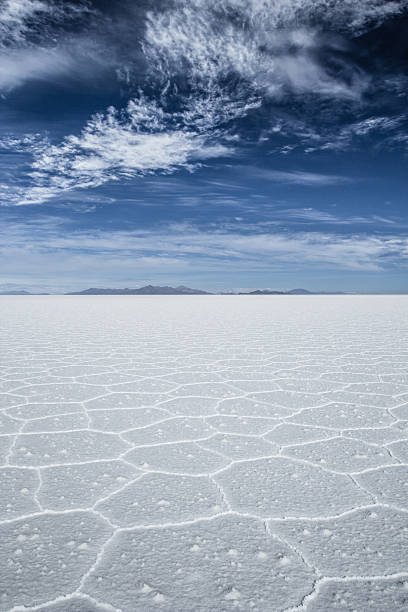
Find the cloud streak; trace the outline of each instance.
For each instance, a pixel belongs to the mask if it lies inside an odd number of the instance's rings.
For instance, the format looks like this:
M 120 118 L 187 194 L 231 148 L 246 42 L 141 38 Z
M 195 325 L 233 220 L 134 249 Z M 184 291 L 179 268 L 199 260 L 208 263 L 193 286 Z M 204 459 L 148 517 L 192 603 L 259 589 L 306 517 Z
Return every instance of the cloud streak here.
M 281 183 L 314 187 L 344 184 L 351 182 L 350 178 L 339 175 L 332 175 L 301 171 L 289 171 L 267 170 L 256 168 L 251 168 L 250 171 L 253 176 L 262 178 L 269 181 Z
M 223 274 L 244 273 L 247 269 L 252 274 L 259 272 L 270 274 L 284 267 L 287 272 L 306 270 L 342 270 L 350 272 L 377 273 L 397 265 L 408 266 L 408 238 L 389 234 L 376 235 L 358 234 L 347 235 L 318 232 L 291 233 L 266 229 L 261 225 L 247 226 L 244 233 L 232 230 L 227 226 L 218 229 L 182 224 L 167 225 L 155 229 L 124 231 L 104 231 L 94 230 L 70 232 L 68 220 L 48 217 L 38 217 L 33 222 L 22 224 L 9 219 L 2 227 L 0 234 L 0 257 L 3 273 L 3 283 L 12 280 L 17 271 L 35 279 L 44 278 L 52 279 L 59 287 L 61 283 L 105 283 L 134 277 L 152 280 L 168 275 L 182 279 L 187 275 L 199 277 L 206 272 L 216 276 L 222 267 Z

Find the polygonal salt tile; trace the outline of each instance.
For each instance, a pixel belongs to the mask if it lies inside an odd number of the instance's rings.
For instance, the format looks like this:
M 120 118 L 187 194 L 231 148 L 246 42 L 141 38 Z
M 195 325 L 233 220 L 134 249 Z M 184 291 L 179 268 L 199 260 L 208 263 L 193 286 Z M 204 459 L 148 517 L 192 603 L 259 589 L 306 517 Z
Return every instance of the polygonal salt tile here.
M 101 357 L 102 353 L 97 356 L 96 354 L 87 353 L 86 356 L 94 365 L 101 366 L 108 369 L 115 369 L 119 367 L 124 369 L 132 367 L 132 359 L 123 357 L 115 357 L 113 356 L 106 358 Z
M 332 403 L 324 406 L 305 410 L 289 419 L 293 423 L 340 429 L 378 427 L 389 425 L 393 422 L 393 418 L 386 410 L 379 408 L 367 406 L 359 406 L 354 404 L 336 403 Z
M 312 441 L 320 440 L 332 437 L 334 432 L 331 430 L 320 427 L 311 427 L 293 424 L 291 423 L 284 423 L 279 425 L 266 435 L 265 438 L 270 441 L 282 446 L 297 444 Z
M 114 459 L 127 450 L 129 446 L 117 436 L 113 434 L 83 430 L 81 431 L 58 433 L 30 434 L 20 435 L 14 447 L 10 462 L 17 465 L 38 466 L 44 466 L 52 464 L 78 463 L 100 459 Z
M 256 437 L 234 434 L 220 434 L 213 435 L 210 439 L 198 442 L 202 447 L 222 454 L 234 460 L 249 459 L 274 455 L 278 453 L 278 446 Z
M 127 383 L 121 383 L 110 386 L 110 389 L 115 392 L 123 392 L 146 393 L 167 393 L 176 388 L 178 385 L 159 378 L 146 378 Z
M 120 393 L 110 393 L 100 397 L 86 402 L 86 406 L 87 410 L 109 410 L 121 408 L 138 408 L 146 406 L 151 406 L 161 401 L 168 399 L 168 395 L 161 394 Z
M 0 414 L 0 435 L 7 434 L 18 433 L 22 425 L 22 422 L 15 419 L 3 413 L 4 414 Z
M 6 409 L 19 405 L 23 404 L 27 401 L 23 395 L 15 395 L 3 393 L 0 393 L 0 409 Z
M 230 462 L 227 459 L 201 448 L 193 442 L 183 442 L 181 443 L 165 444 L 157 446 L 149 446 L 139 447 L 128 452 L 124 458 L 144 470 L 191 474 L 207 474 L 216 471 Z
M 78 383 L 59 383 L 55 384 L 40 384 L 23 387 L 19 390 L 20 394 L 28 398 L 32 401 L 41 403 L 48 402 L 78 402 L 87 400 L 105 394 L 106 390 L 102 387 L 95 386 Z
M 158 408 L 147 408 L 133 408 L 105 410 L 93 410 L 89 412 L 90 428 L 110 432 L 118 432 L 128 430 L 134 428 L 145 427 L 153 423 L 160 422 L 172 417 L 168 412 Z
M 25 391 L 28 386 L 34 386 L 48 384 L 60 384 L 75 383 L 75 379 L 67 377 L 60 377 L 49 375 L 43 375 L 24 379 L 18 389 L 13 392 L 20 393 L 20 389 L 24 386 Z
M 408 609 L 408 576 L 397 578 L 384 578 L 368 579 L 328 580 L 320 585 L 316 596 L 307 603 L 307 612 L 351 612 L 383 611 L 404 612 Z
M 54 416 L 76 412 L 83 413 L 83 407 L 78 403 L 35 403 L 28 403 L 24 405 L 7 410 L 8 414 L 17 418 L 25 420 L 49 417 L 50 416 Z
M 229 416 L 220 415 L 216 416 L 207 417 L 206 421 L 210 426 L 223 433 L 255 435 L 261 435 L 273 429 L 279 422 L 277 419 L 259 417 Z
M 308 521 L 304 520 L 270 521 L 271 532 L 276 533 L 300 551 L 304 558 L 326 576 L 377 576 L 402 572 L 406 572 L 406 552 L 408 545 L 408 527 L 407 514 L 379 506 L 374 508 L 354 511 L 338 518 Z
M 359 382 L 361 383 L 355 383 L 348 385 L 346 390 L 350 392 L 355 392 L 359 393 L 391 395 L 392 396 L 403 394 L 408 392 L 408 384 L 406 385 L 390 382 L 385 382 L 365 383 Z
M 277 378 L 275 373 L 276 367 L 262 369 L 258 368 L 254 369 L 246 367 L 241 369 L 232 369 L 234 368 L 224 369 L 220 374 L 224 380 L 233 381 L 241 381 L 248 380 L 246 381 L 256 380 L 260 381 L 265 380 L 273 380 Z
M 2 380 L 0 383 L 0 394 L 10 392 L 17 389 L 22 386 L 23 386 L 23 382 L 19 380 Z
M 398 465 L 377 469 L 360 474 L 355 477 L 356 481 L 369 491 L 375 495 L 379 502 L 391 504 L 408 509 L 408 466 L 404 465 Z
M 57 466 L 41 469 L 42 485 L 38 497 L 44 508 L 54 510 L 64 510 L 74 508 L 90 508 L 99 500 L 113 493 L 124 486 L 129 482 L 140 476 L 141 472 L 134 467 L 119 460 L 109 461 L 100 460 L 96 462 L 80 464 L 69 466 Z
M 214 372 L 198 372 L 185 371 L 181 372 L 174 372 L 162 378 L 169 382 L 173 383 L 173 386 L 176 386 L 180 384 L 184 384 L 199 383 L 203 382 L 205 383 L 222 382 L 223 378 L 218 374 Z
M 107 612 L 107 605 L 95 603 L 85 596 L 60 597 L 59 600 L 39 607 L 35 606 L 35 612 Z
M 362 441 L 338 437 L 326 440 L 304 444 L 303 445 L 286 447 L 283 451 L 284 455 L 321 465 L 322 467 L 345 473 L 356 472 L 382 465 L 396 463 L 385 448 L 369 445 Z
M 211 364 L 211 362 L 206 364 L 207 368 L 211 371 L 216 367 L 222 370 L 226 370 L 229 372 L 235 372 L 239 375 L 240 372 L 245 369 L 252 368 L 256 370 L 264 364 L 264 361 L 259 359 L 257 360 L 247 359 L 235 357 L 236 358 L 228 358 L 218 359 L 216 364 Z M 238 345 L 238 352 L 243 345 Z M 200 365 L 201 370 L 205 365 Z
M 111 534 L 111 530 L 105 522 L 92 513 L 79 512 L 67 514 L 38 516 L 15 521 L 11 523 L 0 525 L 0 539 L 2 543 L 2 554 L 0 558 L 0 572 L 2 583 L 1 605 L 3 610 L 18 606 L 30 606 L 47 602 L 76 590 L 81 578 L 90 568 L 95 561 L 99 551 Z
M 319 379 L 298 379 L 292 380 L 288 378 L 283 379 L 279 379 L 276 381 L 281 390 L 309 393 L 318 393 L 340 389 L 344 386 L 344 383 L 339 382 L 327 381 Z
M 406 403 L 391 410 L 392 414 L 398 419 L 404 420 L 408 420 L 408 403 Z
M 267 535 L 262 524 L 252 519 L 229 516 L 184 526 L 119 532 L 107 546 L 106 553 L 85 582 L 84 591 L 101 600 L 109 603 L 125 612 L 162 610 L 183 612 L 192 611 L 260 610 L 270 612 L 298 605 L 306 594 L 312 590 L 314 574 L 287 545 Z
M 269 379 L 259 380 L 241 380 L 227 380 L 228 384 L 242 391 L 247 392 L 267 392 L 272 391 L 279 390 L 279 385 L 275 382 Z
M 100 374 L 104 372 L 109 373 L 113 370 L 109 367 L 97 365 L 86 365 L 72 365 L 56 367 L 51 369 L 50 373 L 58 376 L 77 377 L 87 375 L 96 374 Z
M 35 492 L 39 484 L 39 479 L 36 471 L 19 468 L 4 467 L 0 469 L 0 520 L 11 519 L 23 515 L 39 511 L 39 506 L 34 497 Z
M 331 473 L 310 465 L 294 462 L 289 459 L 277 457 L 244 462 L 235 464 L 215 475 L 214 479 L 221 484 L 233 509 L 239 512 L 250 513 L 264 517 L 306 516 L 310 517 L 337 514 L 364 504 L 371 503 L 371 497 L 362 491 L 345 475 Z
M 394 399 L 398 402 L 398 405 L 403 404 L 408 404 L 408 393 L 406 393 L 402 394 L 396 395 Z
M 293 364 L 287 364 L 294 367 L 283 368 L 285 367 L 275 367 L 275 372 L 274 377 L 277 379 L 281 379 L 286 378 L 291 380 L 298 379 L 303 380 L 307 378 L 316 379 L 320 378 L 322 371 L 328 372 L 327 363 L 323 365 L 297 366 L 296 367 L 294 362 Z M 333 370 L 336 374 L 338 370 L 334 369 Z
M 190 417 L 211 415 L 215 414 L 217 411 L 218 400 L 216 398 L 196 397 L 180 397 L 160 403 L 161 408 L 165 409 L 176 415 L 191 416 Z
M 387 367 L 386 363 L 381 364 L 377 363 L 377 364 L 372 363 L 368 364 L 362 363 L 359 364 L 355 363 L 351 363 L 348 365 L 342 365 L 341 368 L 344 372 L 356 374 L 356 375 L 363 374 L 370 374 L 372 375 L 377 374 L 378 376 L 383 375 L 389 372 L 386 370 L 395 371 L 395 367 L 391 365 Z
M 360 440 L 373 444 L 383 445 L 395 441 L 400 440 L 404 437 L 404 433 L 396 427 L 386 427 L 384 428 L 367 428 L 348 430 L 343 430 L 343 436 Z M 408 439 L 408 430 L 405 435 Z
M 172 368 L 165 367 L 158 365 L 158 361 L 155 361 L 156 365 L 152 365 L 142 364 L 138 367 L 132 367 L 128 366 L 119 368 L 124 375 L 135 376 L 135 378 L 160 377 L 166 377 L 172 374 L 176 371 Z
M 345 383 L 345 384 L 365 382 L 378 382 L 380 378 L 376 375 L 364 373 L 340 372 L 326 372 L 320 375 L 321 380 L 326 380 Z
M 289 376 L 298 374 L 302 377 L 308 376 L 314 374 L 314 366 L 300 366 L 297 358 L 293 355 L 286 357 L 286 359 L 275 356 L 272 360 L 268 362 L 269 367 L 273 368 L 275 373 L 282 377 L 282 371 L 284 376 L 286 372 L 289 372 Z
M 405 463 L 408 463 L 408 440 L 404 440 L 389 444 L 387 447 L 391 452 L 394 457 Z
M 303 393 L 292 391 L 273 391 L 266 393 L 252 393 L 248 395 L 249 398 L 260 401 L 284 407 L 284 408 L 289 409 L 293 412 L 301 409 L 326 404 L 328 403 L 322 395 Z
M 88 417 L 83 413 L 78 413 L 77 413 L 54 416 L 32 420 L 26 423 L 22 428 L 22 432 L 42 432 L 65 431 L 70 431 L 84 429 L 88 427 Z
M 237 416 L 259 417 L 270 418 L 284 418 L 292 414 L 292 411 L 282 407 L 266 405 L 260 397 L 258 402 L 256 399 L 251 399 L 244 397 L 225 400 L 219 403 L 217 411 L 222 414 Z
M 211 516 L 227 510 L 217 486 L 207 477 L 197 477 L 176 475 L 152 474 L 143 476 L 139 480 L 127 486 L 120 491 L 101 503 L 97 504 L 96 509 L 113 522 L 122 527 L 168 523 L 177 523 Z
M 344 391 L 333 391 L 324 394 L 325 403 L 333 402 L 346 403 L 364 406 L 375 406 L 381 408 L 391 408 L 398 405 L 402 400 L 397 399 L 387 395 L 363 393 Z
M 390 374 L 382 375 L 381 378 L 384 382 L 397 383 L 408 385 L 408 372 L 401 372 L 403 373 Z
M 39 376 L 48 372 L 48 368 L 42 369 L 39 367 L 30 367 L 18 367 L 8 368 L 4 375 L 4 376 L 13 380 L 21 380 L 29 376 L 34 376 L 38 375 Z
M 399 436 L 398 440 L 408 439 L 408 420 L 401 420 L 403 421 L 398 421 L 391 426 L 391 429 L 396 431 Z
M 11 447 L 13 442 L 15 438 L 15 436 L 9 435 L 4 435 L 0 436 L 0 465 L 4 464 L 6 460 Z
M 224 383 L 194 383 L 181 386 L 173 391 L 172 390 L 172 395 L 178 397 L 186 397 L 197 396 L 221 398 L 231 397 L 241 394 L 238 390 Z
M 129 431 L 123 434 L 123 437 L 134 445 L 150 445 L 170 442 L 187 441 L 205 438 L 214 434 L 215 430 L 208 425 L 202 418 L 180 417 L 174 417 L 161 423 L 142 428 Z
M 107 386 L 114 385 L 121 383 L 131 383 L 141 378 L 134 374 L 125 374 L 117 372 L 108 372 L 100 374 L 94 374 L 86 376 L 79 376 L 77 381 L 84 383 L 96 385 L 103 385 Z

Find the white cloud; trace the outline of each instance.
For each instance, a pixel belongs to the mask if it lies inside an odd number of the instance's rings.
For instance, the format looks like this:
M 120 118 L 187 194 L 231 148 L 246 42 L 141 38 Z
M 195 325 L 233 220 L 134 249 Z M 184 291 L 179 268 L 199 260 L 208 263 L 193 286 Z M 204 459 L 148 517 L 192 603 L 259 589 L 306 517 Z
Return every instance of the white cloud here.
M 149 175 L 157 172 L 168 174 L 180 168 L 193 170 L 201 161 L 234 153 L 227 143 L 220 141 L 221 134 L 209 128 L 210 123 L 208 117 L 205 131 L 201 128 L 200 121 L 194 121 L 192 108 L 184 114 L 168 114 L 154 102 L 142 97 L 130 101 L 125 111 L 121 112 L 112 107 L 105 113 L 96 114 L 86 125 L 79 136 L 70 135 L 58 145 L 52 145 L 46 140 L 31 135 L 21 139 L 6 139 L 2 145 L 17 150 L 31 151 L 35 157 L 32 167 L 31 177 L 34 183 L 29 189 L 6 193 L 10 203 L 23 205 L 39 203 L 69 190 L 97 187 L 109 181 Z
M 78 57 L 77 45 L 67 47 L 64 41 L 65 29 L 90 12 L 89 7 L 85 0 L 74 3 L 66 2 L 59 3 L 45 0 L 0 0 L 0 91 L 4 94 L 32 79 L 49 79 L 56 76 L 61 77 L 85 72 L 85 58 L 98 62 L 97 58 L 85 40 L 81 44 L 82 57 Z
M 321 138 L 322 142 L 317 148 L 324 150 L 344 150 L 349 148 L 353 145 L 353 141 L 375 134 L 382 134 L 393 138 L 398 137 L 401 127 L 406 120 L 405 115 L 397 115 L 399 116 L 389 117 L 385 116 L 371 117 L 365 119 L 351 124 L 340 129 L 337 134 L 328 134 L 325 138 Z M 309 151 L 316 150 L 312 146 Z
M 184 75 L 193 86 L 215 88 L 220 80 L 233 72 L 244 80 L 247 88 L 273 98 L 279 98 L 288 93 L 302 94 L 311 93 L 322 96 L 358 99 L 367 84 L 367 79 L 359 69 L 338 60 L 334 71 L 323 65 L 317 57 L 317 51 L 323 47 L 334 50 L 339 44 L 337 39 L 323 38 L 307 20 L 317 7 L 306 1 L 277 2 L 272 0 L 256 2 L 201 0 L 194 3 L 179 0 L 173 10 L 151 11 L 147 14 L 147 27 L 145 35 L 144 50 L 153 73 L 170 78 L 178 74 Z M 338 7 L 336 1 L 330 9 L 326 2 L 321 2 L 331 14 Z
M 340 58 L 338 51 L 346 49 L 344 41 L 331 32 L 347 32 L 350 37 L 401 12 L 408 4 L 408 0 L 385 2 L 380 0 L 174 0 L 171 4 L 153 3 L 141 18 L 141 7 L 134 8 L 144 27 L 137 30 L 141 46 L 118 64 L 117 69 L 125 74 L 129 85 L 139 78 L 140 64 L 135 59 L 141 49 L 147 72 L 146 87 L 161 87 L 161 92 L 153 102 L 142 94 L 130 101 L 124 110 L 110 109 L 91 118 L 79 135 L 71 135 L 54 145 L 37 140 L 23 146 L 34 155 L 29 189 L 5 188 L 5 202 L 11 204 L 39 203 L 67 191 L 96 187 L 108 181 L 117 181 L 157 173 L 171 173 L 181 168 L 194 171 L 202 161 L 232 153 L 240 135 L 231 131 L 231 121 L 244 117 L 266 99 L 278 100 L 289 95 L 304 96 L 310 95 L 336 100 L 359 102 L 369 80 L 355 65 Z M 86 45 L 80 27 L 81 51 L 76 54 L 73 49 L 78 34 L 69 39 L 55 35 L 55 24 L 65 27 L 89 11 L 87 2 L 59 3 L 43 0 L 0 0 L 0 90 L 8 90 L 30 80 L 84 73 L 100 61 L 111 62 L 104 49 L 102 60 L 100 39 L 95 48 Z M 336 138 L 324 137 L 302 128 L 303 138 L 308 141 L 308 152 L 320 148 L 342 148 L 355 135 L 387 127 L 374 119 L 372 124 L 361 122 Z M 271 171 L 270 180 L 305 185 L 327 185 L 345 182 L 345 178 L 302 172 Z M 103 26 L 115 29 L 116 21 L 107 22 Z M 13 150 L 22 149 L 17 141 Z
M 344 43 L 336 36 L 340 32 L 353 36 L 398 14 L 408 7 L 408 0 L 397 0 L 390 2 L 378 0 L 196 0 L 175 0 L 171 9 L 167 4 L 162 10 L 154 6 L 147 14 L 144 50 L 153 72 L 171 77 L 178 73 L 189 79 L 191 84 L 214 86 L 220 78 L 235 72 L 250 88 L 272 98 L 278 98 L 288 93 L 303 94 L 312 93 L 320 96 L 359 99 L 368 83 L 367 77 L 355 66 L 337 58 L 335 68 L 323 64 L 318 52 L 324 49 L 326 56 L 337 50 L 344 50 Z M 322 28 L 326 31 L 323 37 L 320 32 Z
M 311 222 L 315 224 L 316 222 L 334 225 L 368 224 L 381 221 L 376 217 L 340 217 L 328 212 L 309 207 L 309 208 L 286 209 L 282 210 L 282 218 L 286 220 L 291 219 L 298 221 Z M 385 219 L 381 219 L 382 222 L 392 224 L 393 222 Z
M 31 27 L 30 22 L 35 21 L 40 21 L 53 10 L 50 4 L 43 0 L 1 0 L 0 5 L 0 46 L 21 44 L 25 44 L 26 35 Z
M 352 122 L 346 125 L 338 125 L 328 127 L 320 125 L 308 125 L 305 121 L 289 118 L 280 121 L 275 129 L 283 136 L 292 141 L 288 144 L 279 147 L 274 150 L 286 155 L 296 149 L 302 149 L 307 153 L 323 150 L 336 151 L 343 151 L 360 147 L 368 137 L 376 137 L 375 147 L 379 148 L 389 145 L 404 146 L 406 142 L 406 127 L 408 116 L 403 114 L 397 114 L 388 116 L 370 116 L 360 120 Z M 271 132 L 270 128 L 264 135 L 264 139 L 269 139 Z
M 245 226 L 245 232 L 233 231 L 230 226 L 200 229 L 186 224 L 165 226 L 154 229 L 127 231 L 68 231 L 63 219 L 40 217 L 26 224 L 9 219 L 0 229 L 0 261 L 4 283 L 15 275 L 58 282 L 86 283 L 90 284 L 112 282 L 117 285 L 124 278 L 128 279 L 136 274 L 145 278 L 167 280 L 187 273 L 191 275 L 207 273 L 214 277 L 251 270 L 251 275 L 256 273 L 283 272 L 325 270 L 341 270 L 361 272 L 381 272 L 396 266 L 408 266 L 408 238 L 389 234 L 371 236 L 364 234 L 347 235 L 318 232 L 293 233 L 266 230 L 262 225 Z
M 64 51 L 53 49 L 30 49 L 24 48 L 15 50 L 13 53 L 4 54 L 0 59 L 0 91 L 8 91 L 23 84 L 28 80 L 35 79 L 47 79 L 51 76 L 60 75 L 70 75 L 76 68 L 76 64 L 72 55 Z
M 53 27 L 71 22 L 85 13 L 89 13 L 90 9 L 87 0 L 80 0 L 76 2 L 56 2 L 52 0 L 0 0 L 0 48 L 19 48 L 32 45 L 31 38 L 39 38 L 43 40 L 48 36 Z
M 248 169 L 250 174 L 270 181 L 288 184 L 291 184 L 314 187 L 336 185 L 351 182 L 349 178 L 339 175 L 332 175 L 302 171 L 283 171 L 255 168 L 252 167 Z

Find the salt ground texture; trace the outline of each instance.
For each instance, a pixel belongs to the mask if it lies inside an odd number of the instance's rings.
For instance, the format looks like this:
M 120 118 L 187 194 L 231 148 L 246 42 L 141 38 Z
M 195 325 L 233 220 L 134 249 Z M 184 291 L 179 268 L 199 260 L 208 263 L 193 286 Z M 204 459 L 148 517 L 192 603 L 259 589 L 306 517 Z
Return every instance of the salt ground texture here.
M 113 296 L 0 297 L 1 359 L 0 404 L 0 610 L 58 612 L 259 612 L 402 611 L 408 610 L 408 297 L 376 296 Z

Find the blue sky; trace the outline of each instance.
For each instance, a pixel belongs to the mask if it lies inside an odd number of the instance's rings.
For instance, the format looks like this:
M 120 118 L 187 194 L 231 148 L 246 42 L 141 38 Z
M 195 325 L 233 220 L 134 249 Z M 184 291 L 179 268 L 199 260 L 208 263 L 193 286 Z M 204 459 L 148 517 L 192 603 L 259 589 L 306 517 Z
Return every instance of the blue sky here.
M 216 290 L 257 288 L 365 291 L 408 291 L 407 134 L 407 102 L 408 0 L 206 0 L 96 1 L 0 0 L 0 290 L 69 291 L 93 286 L 132 287 L 147 284 L 180 284 Z

